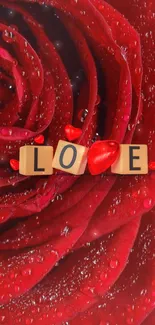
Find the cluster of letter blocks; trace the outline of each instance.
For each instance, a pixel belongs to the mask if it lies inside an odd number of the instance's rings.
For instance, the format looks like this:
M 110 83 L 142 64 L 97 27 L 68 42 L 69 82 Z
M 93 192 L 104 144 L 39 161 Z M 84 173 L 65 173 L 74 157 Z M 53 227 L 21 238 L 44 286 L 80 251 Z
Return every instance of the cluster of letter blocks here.
M 29 175 L 33 176 L 38 175 L 53 175 L 53 169 L 64 171 L 71 174 L 77 175 L 81 175 L 85 172 L 87 164 L 87 158 L 89 149 L 83 146 L 60 140 L 58 143 L 55 153 L 52 146 L 24 146 L 20 148 L 20 162 L 19 173 L 23 175 Z M 120 147 L 120 154 L 118 158 L 115 162 L 111 167 L 111 172 L 115 174 L 148 174 L 148 150 L 147 145 L 135 145 L 121 144 Z

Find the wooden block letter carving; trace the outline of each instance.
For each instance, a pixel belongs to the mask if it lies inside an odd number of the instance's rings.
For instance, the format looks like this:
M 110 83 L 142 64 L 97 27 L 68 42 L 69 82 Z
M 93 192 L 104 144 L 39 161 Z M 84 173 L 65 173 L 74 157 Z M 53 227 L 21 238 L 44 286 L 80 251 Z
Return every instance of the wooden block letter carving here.
M 120 145 L 120 156 L 112 166 L 111 169 L 112 173 L 119 174 L 127 174 L 131 175 L 138 174 L 147 174 L 148 172 L 148 149 L 147 145 L 143 145 L 133 144 L 129 145 L 127 144 L 124 144 Z
M 75 175 L 79 175 L 84 174 L 87 162 L 87 158 L 88 148 L 87 148 L 83 146 L 64 141 L 60 140 L 57 147 L 54 157 L 52 165 L 52 167 Z
M 34 146 L 28 145 L 30 146 L 24 146 L 20 148 L 20 163 L 19 172 L 20 174 L 28 176 L 28 175 L 32 176 L 39 175 L 52 175 L 53 173 L 52 163 L 53 157 L 53 147 L 51 146 Z

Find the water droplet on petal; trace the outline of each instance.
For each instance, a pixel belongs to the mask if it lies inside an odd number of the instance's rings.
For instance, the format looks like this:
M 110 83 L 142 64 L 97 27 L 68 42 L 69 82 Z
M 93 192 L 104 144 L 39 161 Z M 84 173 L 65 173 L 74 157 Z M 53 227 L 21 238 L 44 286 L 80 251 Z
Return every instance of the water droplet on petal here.
M 63 314 L 61 313 L 63 312 L 57 312 L 57 315 L 60 319 L 61 318 Z
M 129 313 L 133 312 L 134 308 L 135 310 L 135 305 L 129 305 L 127 306 L 127 310 Z
M 148 304 L 152 301 L 151 300 L 150 298 L 145 298 L 145 303 Z
M 44 256 L 40 255 L 36 257 L 36 261 L 39 263 L 42 263 L 44 260 Z
M 6 321 L 6 317 L 4 316 L 0 316 L 0 324 L 5 322 Z
M 130 117 L 130 116 L 126 114 L 126 115 L 123 116 L 123 120 L 126 122 L 128 122 Z
M 134 319 L 132 318 L 127 318 L 126 321 L 127 324 L 129 325 L 133 324 Z
M 17 294 L 20 290 L 20 287 L 16 285 L 15 285 L 14 289 Z
M 15 37 L 12 31 L 8 30 L 4 30 L 2 34 L 3 40 L 8 43 L 13 43 L 15 41 Z
M 31 325 L 33 322 L 33 318 L 28 318 L 30 319 L 26 319 L 25 324 L 27 325 Z
M 103 282 L 106 278 L 107 280 L 108 274 L 104 272 L 100 274 L 100 278 Z
M 59 40 L 56 40 L 54 43 L 54 45 L 57 50 L 61 50 L 63 47 L 63 42 Z
M 8 11 L 8 14 L 10 18 L 14 17 L 16 14 L 15 10 L 12 10 L 12 9 Z
M 113 269 L 117 268 L 117 267 L 119 263 L 120 262 L 116 259 L 114 259 L 110 261 L 110 267 Z
M 10 25 L 10 26 L 13 30 L 18 31 L 18 27 L 15 25 Z
M 66 236 L 71 232 L 71 228 L 67 226 L 65 226 L 63 230 L 61 232 L 61 236 Z
M 5 128 L 1 130 L 1 134 L 4 136 L 12 135 L 12 130 L 11 129 L 7 129 Z
M 88 114 L 88 110 L 86 108 L 85 110 L 81 110 L 78 115 L 79 118 L 82 123 L 84 122 Z
M 153 198 L 148 198 L 144 200 L 143 203 L 144 208 L 148 209 L 151 208 L 152 204 L 153 204 L 152 199 Z
M 22 271 L 22 275 L 25 276 L 29 276 L 33 273 L 32 272 L 31 268 L 27 268 L 23 270 Z
M 93 297 L 95 293 L 94 292 L 94 288 L 90 287 L 85 287 L 82 291 L 84 294 L 90 297 Z

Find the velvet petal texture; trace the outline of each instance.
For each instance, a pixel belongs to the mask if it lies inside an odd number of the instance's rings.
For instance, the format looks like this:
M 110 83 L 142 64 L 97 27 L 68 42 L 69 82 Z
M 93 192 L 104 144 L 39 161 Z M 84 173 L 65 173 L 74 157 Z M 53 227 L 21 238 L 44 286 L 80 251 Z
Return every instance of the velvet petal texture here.
M 19 147 L 25 144 L 34 144 L 36 136 L 43 134 L 46 145 L 53 145 L 55 149 L 59 139 L 65 139 L 65 126 L 71 124 L 81 129 L 82 133 L 76 143 L 89 147 L 97 140 L 110 140 L 122 143 L 147 143 L 149 148 L 149 161 L 155 161 L 154 134 L 154 10 L 152 1 L 114 0 L 55 0 L 15 1 L 0 1 L 3 18 L 0 24 L 1 37 L 0 44 L 0 97 L 2 105 L 0 112 L 0 234 L 0 323 L 7 325 L 29 324 L 92 325 L 154 325 L 155 288 L 154 235 L 155 176 L 153 172 L 143 176 L 118 176 L 107 173 L 99 176 L 86 175 L 79 177 L 56 171 L 54 175 L 44 178 L 23 177 L 9 168 L 10 158 L 18 159 Z M 57 32 L 59 37 L 63 35 L 61 41 L 56 40 Z M 12 25 L 9 20 L 15 14 Z M 75 73 L 77 84 L 72 80 Z

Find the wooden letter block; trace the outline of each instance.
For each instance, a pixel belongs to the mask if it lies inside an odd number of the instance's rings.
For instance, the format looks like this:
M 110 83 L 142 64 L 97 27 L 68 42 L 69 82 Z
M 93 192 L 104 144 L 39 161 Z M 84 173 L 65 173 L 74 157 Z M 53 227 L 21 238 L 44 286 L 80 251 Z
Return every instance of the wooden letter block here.
M 52 163 L 53 155 L 53 147 L 51 146 L 35 146 L 30 145 L 26 146 L 20 147 L 20 154 L 19 173 L 23 175 L 33 175 L 31 176 L 40 175 L 52 175 L 53 173 Z
M 148 149 L 147 145 L 141 145 L 135 144 L 130 145 L 126 144 L 122 144 L 121 146 L 120 144 L 120 156 L 112 166 L 111 169 L 112 173 L 119 174 L 147 174 L 148 172 Z
M 87 148 L 83 146 L 64 141 L 60 140 L 57 147 L 54 157 L 52 165 L 52 167 L 75 175 L 80 175 L 84 174 L 87 163 L 87 158 L 88 148 Z

